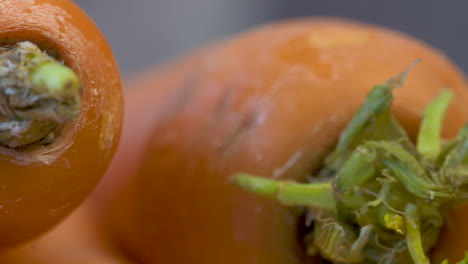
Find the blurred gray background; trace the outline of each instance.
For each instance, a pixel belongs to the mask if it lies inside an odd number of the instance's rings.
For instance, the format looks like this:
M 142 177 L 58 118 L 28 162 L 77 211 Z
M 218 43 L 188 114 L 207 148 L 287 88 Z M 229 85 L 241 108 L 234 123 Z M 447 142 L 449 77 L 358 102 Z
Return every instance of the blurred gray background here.
M 121 68 L 124 77 L 150 66 L 164 61 L 209 41 L 241 31 L 253 26 L 270 21 L 292 17 L 320 15 L 345 17 L 388 26 L 410 34 L 442 50 L 466 72 L 468 72 L 468 1 L 416 0 L 412 1 L 402 0 L 382 1 L 374 0 L 333 0 L 327 1 L 303 0 L 136 0 L 75 0 L 98 24 L 110 43 Z

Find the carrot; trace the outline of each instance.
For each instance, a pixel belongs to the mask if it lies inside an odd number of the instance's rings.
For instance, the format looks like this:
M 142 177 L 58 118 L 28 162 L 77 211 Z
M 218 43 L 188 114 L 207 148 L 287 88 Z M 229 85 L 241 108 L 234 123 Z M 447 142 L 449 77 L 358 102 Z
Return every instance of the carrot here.
M 121 83 L 118 68 L 110 48 L 102 35 L 90 18 L 76 4 L 66 0 L 2 0 L 0 5 L 0 166 L 2 170 L 0 182 L 0 249 L 34 238 L 54 226 L 80 204 L 90 193 L 105 172 L 115 151 L 120 134 L 122 111 Z
M 105 239 L 101 236 L 101 232 L 97 228 L 95 216 L 88 202 L 85 202 L 61 223 L 42 236 L 26 243 L 15 247 L 6 249 L 0 252 L 0 262 L 12 264 L 60 264 L 64 263 L 75 264 L 91 263 L 102 264 L 129 264 L 129 262 L 122 257 L 110 247 Z
M 229 181 L 234 173 L 243 172 L 265 176 L 273 179 L 304 181 L 324 166 L 323 160 L 332 150 L 340 135 L 373 86 L 387 80 L 416 60 L 422 61 L 411 70 L 402 89 L 395 89 L 392 112 L 408 134 L 411 140 L 415 141 L 425 107 L 445 88 L 454 92 L 454 99 L 447 111 L 442 133 L 445 138 L 453 138 L 468 120 L 466 83 L 462 73 L 442 54 L 415 39 L 389 29 L 348 21 L 328 19 L 301 19 L 266 25 L 217 44 L 168 66 L 144 74 L 129 85 L 125 126 L 121 145 L 99 198 L 112 205 L 103 218 L 106 229 L 120 247 L 137 260 L 144 263 L 314 263 L 318 260 L 307 255 L 304 248 L 303 211 L 290 209 L 275 201 L 247 193 Z M 458 259 L 463 252 L 454 252 L 448 257 Z M 451 243 L 460 243 L 461 237 Z

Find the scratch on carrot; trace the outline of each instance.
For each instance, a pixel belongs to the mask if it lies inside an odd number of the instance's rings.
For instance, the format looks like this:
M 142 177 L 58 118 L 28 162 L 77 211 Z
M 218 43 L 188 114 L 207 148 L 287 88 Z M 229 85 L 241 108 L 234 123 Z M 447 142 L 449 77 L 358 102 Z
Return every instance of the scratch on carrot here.
M 275 169 L 272 176 L 273 178 L 277 178 L 284 174 L 286 172 L 299 160 L 303 153 L 301 153 L 303 152 L 298 150 L 280 167 Z

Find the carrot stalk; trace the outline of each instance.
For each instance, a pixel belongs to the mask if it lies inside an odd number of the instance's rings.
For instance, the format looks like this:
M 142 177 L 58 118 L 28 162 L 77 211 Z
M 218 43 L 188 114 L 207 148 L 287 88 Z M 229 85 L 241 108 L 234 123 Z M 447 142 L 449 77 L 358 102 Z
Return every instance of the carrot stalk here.
M 424 115 L 418 137 L 417 142 L 417 149 L 420 154 L 424 157 L 429 160 L 435 160 L 439 154 L 441 150 L 441 133 L 443 122 L 444 116 L 453 97 L 453 92 L 448 90 L 444 90 L 425 110 Z
M 306 206 L 321 209 L 335 211 L 335 202 L 333 194 L 333 189 L 331 182 L 315 183 L 299 183 L 280 181 L 258 177 L 246 174 L 238 174 L 233 177 L 233 182 L 245 189 L 260 195 L 275 198 L 286 205 L 295 206 Z

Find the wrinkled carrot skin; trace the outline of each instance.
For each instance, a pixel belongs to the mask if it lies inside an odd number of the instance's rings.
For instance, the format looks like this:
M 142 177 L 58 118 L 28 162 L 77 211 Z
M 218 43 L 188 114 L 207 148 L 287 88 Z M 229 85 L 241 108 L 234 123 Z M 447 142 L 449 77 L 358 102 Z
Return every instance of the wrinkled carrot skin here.
M 120 136 L 123 101 L 121 91 L 121 82 L 118 68 L 108 44 L 92 20 L 76 4 L 66 0 L 1 0 L 0 5 L 0 44 L 8 45 L 23 41 L 32 41 L 44 51 L 62 61 L 78 75 L 82 83 L 81 99 L 83 109 L 77 119 L 67 124 L 54 143 L 32 151 L 19 151 L 0 148 L 0 166 L 1 170 L 0 189 L 0 248 L 10 246 L 37 236 L 55 225 L 73 210 L 86 198 L 105 172 L 115 151 Z
M 403 34 L 379 27 L 331 19 L 301 19 L 261 27 L 195 53 L 168 66 L 151 71 L 130 82 L 126 106 L 125 127 L 120 148 L 96 199 L 102 202 L 100 209 L 112 204 L 103 221 L 108 232 L 122 249 L 142 263 L 190 263 L 195 264 L 218 263 L 234 264 L 242 263 L 283 264 L 315 263 L 312 259 L 305 257 L 296 236 L 298 225 L 298 213 L 285 208 L 276 202 L 247 193 L 229 182 L 231 175 L 239 171 L 279 178 L 301 180 L 321 166 L 322 159 L 336 142 L 339 135 L 373 85 L 380 83 L 400 72 L 417 59 L 423 59 L 411 72 L 404 87 L 396 91 L 393 112 L 414 140 L 425 107 L 444 87 L 454 90 L 455 98 L 448 111 L 443 130 L 444 137 L 453 137 L 468 120 L 468 94 L 465 80 L 461 72 L 442 54 L 420 42 Z

